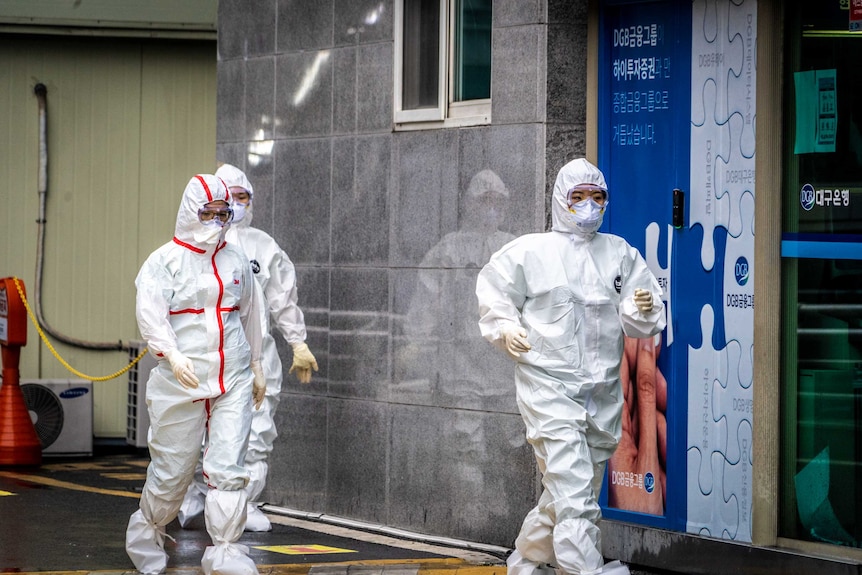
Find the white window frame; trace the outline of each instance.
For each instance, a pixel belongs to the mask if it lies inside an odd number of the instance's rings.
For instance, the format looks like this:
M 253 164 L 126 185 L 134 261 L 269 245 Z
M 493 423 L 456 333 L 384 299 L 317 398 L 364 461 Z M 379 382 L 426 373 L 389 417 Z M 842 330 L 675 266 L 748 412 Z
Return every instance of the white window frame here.
M 438 60 L 441 64 L 439 70 L 437 107 L 412 110 L 402 110 L 403 80 L 402 76 L 404 43 L 403 28 L 404 0 L 394 0 L 394 40 L 395 44 L 394 63 L 394 118 L 395 130 L 415 130 L 491 124 L 491 98 L 453 102 L 454 95 L 455 55 L 455 41 L 454 34 L 456 14 L 453 5 L 456 0 L 440 0 L 440 31 Z

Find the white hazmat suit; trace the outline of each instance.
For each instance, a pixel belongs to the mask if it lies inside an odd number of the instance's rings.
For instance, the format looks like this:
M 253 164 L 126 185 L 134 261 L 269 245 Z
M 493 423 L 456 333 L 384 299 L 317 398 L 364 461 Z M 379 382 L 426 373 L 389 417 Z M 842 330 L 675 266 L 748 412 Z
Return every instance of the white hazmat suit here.
M 298 368 L 317 368 L 316 362 L 311 366 L 297 365 L 297 348 L 305 348 L 306 330 L 303 313 L 297 304 L 298 296 L 294 264 L 273 238 L 264 231 L 251 227 L 253 200 L 243 207 L 244 215 L 235 218 L 226 235 L 227 243 L 239 246 L 244 251 L 251 266 L 260 298 L 263 303 L 259 320 L 262 334 L 261 365 L 266 382 L 265 398 L 260 410 L 254 411 L 245 463 L 250 479 L 246 489 L 248 497 L 246 531 L 269 531 L 272 524 L 256 504 L 265 486 L 268 469 L 267 459 L 272 450 L 277 434 L 275 419 L 283 378 L 282 364 L 271 329 L 272 323 L 295 351 L 293 371 Z M 203 510 L 203 500 L 206 493 L 206 486 L 200 473 L 195 473 L 195 480 L 187 492 L 179 513 L 179 521 L 184 527 Z M 231 189 L 242 188 L 253 198 L 253 188 L 245 173 L 231 164 L 223 164 L 215 173 Z M 234 204 L 235 213 L 238 206 Z
M 552 199 L 552 231 L 521 236 L 497 251 L 480 272 L 476 287 L 482 336 L 515 357 L 516 398 L 542 477 L 543 491 L 537 506 L 527 514 L 508 562 L 508 575 L 530 575 L 552 571 L 554 565 L 567 574 L 628 573 L 628 568 L 616 561 L 604 566 L 598 522 L 602 514 L 598 502 L 605 465 L 620 441 L 623 398 L 619 374 L 625 334 L 640 339 L 658 334 L 666 325 L 660 287 L 640 254 L 621 237 L 597 232 L 605 207 L 596 208 L 590 225 L 583 226 L 569 208 L 569 193 L 580 183 L 608 192 L 603 174 L 583 158 L 566 163 L 557 176 Z M 653 308 L 645 314 L 634 300 L 636 290 L 650 290 L 643 308 Z
M 136 279 L 137 295 L 136 313 L 139 329 L 151 352 L 160 360 L 147 381 L 146 397 L 151 425 L 149 442 L 150 462 L 139 508 L 130 518 L 126 536 L 126 550 L 139 572 L 147 574 L 164 572 L 168 558 L 164 550 L 165 526 L 176 517 L 185 493 L 193 477 L 205 431 L 209 432 L 209 447 L 202 461 L 208 485 L 204 513 L 213 545 L 206 548 L 202 560 L 204 574 L 253 575 L 258 572 L 245 546 L 237 544 L 246 519 L 246 485 L 249 479 L 244 463 L 254 400 L 262 399 L 264 382 L 259 365 L 261 342 L 258 302 L 253 278 L 244 252 L 223 240 L 227 227 L 207 225 L 198 217 L 203 206 L 218 199 L 229 203 L 229 193 L 225 183 L 211 174 L 192 177 L 185 189 L 178 212 L 173 240 L 154 251 L 145 261 Z

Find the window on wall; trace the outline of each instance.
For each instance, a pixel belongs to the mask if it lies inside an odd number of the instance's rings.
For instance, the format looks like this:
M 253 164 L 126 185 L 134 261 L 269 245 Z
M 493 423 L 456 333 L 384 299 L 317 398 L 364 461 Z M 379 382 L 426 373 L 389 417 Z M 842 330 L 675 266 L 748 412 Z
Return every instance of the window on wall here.
M 395 0 L 395 124 L 404 128 L 411 128 L 490 123 L 491 105 L 491 28 L 492 0 Z

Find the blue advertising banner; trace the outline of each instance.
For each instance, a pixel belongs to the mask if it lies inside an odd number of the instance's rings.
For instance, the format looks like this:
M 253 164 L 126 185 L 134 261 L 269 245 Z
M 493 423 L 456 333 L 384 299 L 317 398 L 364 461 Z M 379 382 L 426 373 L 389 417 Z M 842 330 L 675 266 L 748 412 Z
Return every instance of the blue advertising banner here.
M 751 0 L 669 0 L 654 2 L 604 2 L 601 9 L 599 63 L 599 165 L 607 176 L 610 190 L 606 230 L 622 236 L 641 251 L 664 289 L 668 326 L 656 348 L 655 371 L 657 446 L 638 445 L 637 453 L 612 458 L 602 500 L 605 517 L 741 541 L 750 541 L 753 312 L 755 52 L 756 4 Z M 662 509 L 643 507 L 637 493 L 661 488 L 665 495 Z M 635 415 L 638 397 L 626 397 L 626 407 Z M 633 418 L 629 433 L 638 436 L 637 420 Z M 634 469 L 621 468 L 618 459 Z
M 603 502 L 605 516 L 682 531 L 685 525 L 684 450 L 686 395 L 684 379 L 685 345 L 678 342 L 672 277 L 674 244 L 680 232 L 672 227 L 674 190 L 688 190 L 688 158 L 690 50 L 690 4 L 668 1 L 661 2 L 608 4 L 603 7 L 600 32 L 599 113 L 599 164 L 609 183 L 609 207 L 606 215 L 607 231 L 624 237 L 643 254 L 661 286 L 668 315 L 667 328 L 656 343 L 655 367 L 657 446 L 644 446 L 634 442 L 636 453 L 630 454 L 632 441 L 640 436 L 636 384 L 626 395 L 626 408 L 632 422 L 625 425 L 621 446 L 609 463 Z M 642 353 L 626 359 L 631 367 L 622 373 L 639 374 Z M 659 507 L 645 504 L 656 499 L 642 496 L 656 489 L 663 490 L 663 504 Z

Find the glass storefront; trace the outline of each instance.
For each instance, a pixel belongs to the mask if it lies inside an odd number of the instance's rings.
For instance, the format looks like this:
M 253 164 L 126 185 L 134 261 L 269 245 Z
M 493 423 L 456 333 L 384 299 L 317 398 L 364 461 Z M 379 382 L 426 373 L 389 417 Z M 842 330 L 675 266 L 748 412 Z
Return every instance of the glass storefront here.
M 785 132 L 782 258 L 783 312 L 782 439 L 780 537 L 855 547 L 862 547 L 862 31 L 857 31 L 850 1 L 835 0 L 787 5 L 785 99 Z

